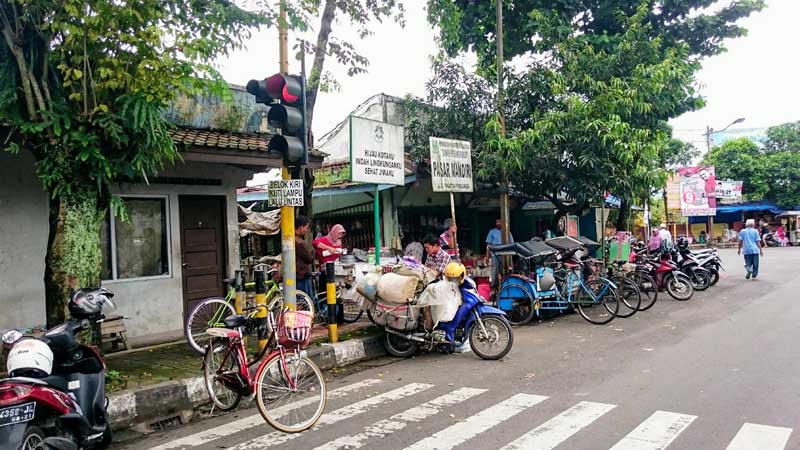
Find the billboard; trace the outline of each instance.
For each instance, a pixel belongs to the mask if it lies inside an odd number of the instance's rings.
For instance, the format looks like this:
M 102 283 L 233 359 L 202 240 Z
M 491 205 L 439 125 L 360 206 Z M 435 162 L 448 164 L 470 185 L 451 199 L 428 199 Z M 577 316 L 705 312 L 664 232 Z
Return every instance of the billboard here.
M 681 215 L 686 217 L 699 216 L 712 216 L 716 214 L 716 198 L 715 194 L 717 185 L 715 175 L 715 168 L 712 166 L 695 166 L 693 167 L 686 167 L 678 169 L 678 173 L 680 190 L 680 203 Z
M 722 180 L 717 180 L 715 195 L 716 199 L 721 203 L 737 203 L 742 201 L 742 193 L 743 183 L 742 181 Z

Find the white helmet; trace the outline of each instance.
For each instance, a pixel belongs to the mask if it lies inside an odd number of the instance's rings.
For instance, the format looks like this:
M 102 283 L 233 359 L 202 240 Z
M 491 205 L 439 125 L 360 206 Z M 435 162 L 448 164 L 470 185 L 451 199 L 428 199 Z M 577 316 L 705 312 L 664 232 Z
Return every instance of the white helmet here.
M 43 342 L 35 339 L 23 339 L 15 344 L 10 351 L 7 360 L 7 371 L 11 377 L 20 377 L 43 378 L 48 376 L 52 373 L 53 359 L 53 353 L 49 346 Z

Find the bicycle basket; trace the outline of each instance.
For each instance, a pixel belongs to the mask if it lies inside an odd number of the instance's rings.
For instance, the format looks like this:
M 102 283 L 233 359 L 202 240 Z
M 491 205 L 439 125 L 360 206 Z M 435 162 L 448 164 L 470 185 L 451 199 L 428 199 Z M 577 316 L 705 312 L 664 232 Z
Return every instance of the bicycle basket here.
M 305 347 L 310 343 L 313 318 L 312 314 L 307 311 L 296 311 L 286 310 L 281 313 L 277 330 L 278 341 L 281 345 L 288 346 L 296 346 Z

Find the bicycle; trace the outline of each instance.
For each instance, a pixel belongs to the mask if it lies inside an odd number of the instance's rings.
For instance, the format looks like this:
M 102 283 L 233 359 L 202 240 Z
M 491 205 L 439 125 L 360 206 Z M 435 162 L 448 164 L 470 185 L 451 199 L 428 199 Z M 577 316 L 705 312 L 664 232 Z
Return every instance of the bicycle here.
M 203 355 L 205 341 L 207 337 L 206 330 L 210 328 L 219 328 L 224 326 L 223 322 L 225 318 L 236 314 L 235 301 L 237 294 L 243 292 L 243 287 L 256 287 L 254 282 L 241 284 L 236 278 L 223 279 L 227 293 L 225 297 L 212 297 L 204 299 L 194 306 L 188 315 L 184 327 L 184 335 L 190 347 L 194 352 Z M 255 271 L 265 272 L 266 294 L 266 304 L 269 310 L 278 313 L 283 307 L 283 299 L 281 286 L 270 277 L 278 270 L 274 268 L 265 269 L 269 265 L 265 263 L 260 263 L 253 267 Z M 297 290 L 297 309 L 307 311 L 314 312 L 314 301 L 303 292 Z
M 592 258 L 586 262 L 593 274 L 606 274 L 606 278 L 617 286 L 620 299 L 624 308 L 620 307 L 616 315 L 622 318 L 628 318 L 634 315 L 638 311 L 642 311 L 642 293 L 637 282 L 628 277 L 628 272 L 625 271 L 623 262 L 619 261 L 606 263 L 601 260 Z
M 225 328 L 210 328 L 206 332 L 213 339 L 205 350 L 203 366 L 205 386 L 214 406 L 224 411 L 235 409 L 243 397 L 255 394 L 258 410 L 268 424 L 280 431 L 288 433 L 297 433 L 307 430 L 320 419 L 326 404 L 327 388 L 321 371 L 307 355 L 303 349 L 310 341 L 313 315 L 307 311 L 281 310 L 275 327 L 274 312 L 267 309 L 267 317 L 257 317 L 257 312 L 266 306 L 259 305 L 248 309 L 255 311 L 247 315 L 233 315 L 224 319 Z M 258 329 L 260 335 L 269 334 L 268 343 L 252 361 L 248 361 L 243 335 L 253 329 Z M 250 367 L 260 361 L 254 376 L 250 376 Z

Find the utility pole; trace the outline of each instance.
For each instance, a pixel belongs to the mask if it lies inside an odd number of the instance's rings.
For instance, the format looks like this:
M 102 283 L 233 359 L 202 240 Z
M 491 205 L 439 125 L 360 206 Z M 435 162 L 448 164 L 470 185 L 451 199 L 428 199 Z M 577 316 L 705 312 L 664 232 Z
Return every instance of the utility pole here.
M 296 274 L 295 241 L 295 212 L 293 206 L 281 206 L 281 238 L 283 291 L 284 303 L 289 310 L 296 310 Z M 286 6 L 286 0 L 281 0 L 279 8 L 279 70 L 282 75 L 288 75 L 288 28 Z M 291 176 L 284 160 L 281 167 L 281 175 L 283 180 L 290 180 Z
M 502 0 L 496 0 L 496 48 L 497 58 L 496 62 L 497 82 L 497 110 L 501 127 L 501 134 L 504 138 L 506 131 L 506 124 L 504 114 L 503 58 L 503 25 Z M 501 218 L 502 225 L 501 234 L 503 244 L 508 244 L 510 240 L 509 199 L 509 185 L 508 174 L 504 168 L 501 174 L 500 196 Z M 506 263 L 508 258 L 504 258 Z

